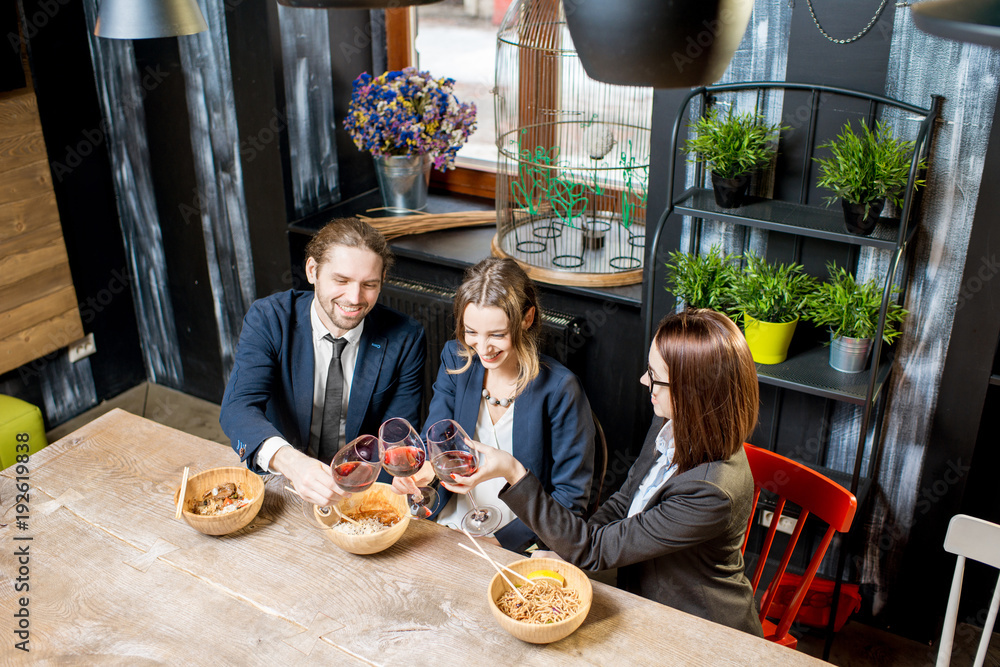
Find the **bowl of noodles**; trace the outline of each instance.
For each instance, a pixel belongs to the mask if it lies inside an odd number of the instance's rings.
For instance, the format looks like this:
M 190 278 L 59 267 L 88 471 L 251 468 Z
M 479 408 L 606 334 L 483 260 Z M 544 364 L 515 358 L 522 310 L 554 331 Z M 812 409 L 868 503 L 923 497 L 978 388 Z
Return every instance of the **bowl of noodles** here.
M 396 543 L 405 531 L 409 523 L 409 514 L 406 496 L 395 493 L 390 485 L 376 482 L 364 492 L 353 494 L 336 505 L 337 512 L 358 522 L 354 523 L 343 520 L 334 512 L 323 514 L 320 508 L 313 507 L 314 521 L 324 528 L 324 535 L 338 547 L 352 554 L 363 555 L 381 552 Z
M 207 470 L 189 477 L 186 486 L 182 515 L 185 521 L 196 530 L 207 535 L 226 535 L 247 526 L 257 515 L 263 503 L 264 495 L 264 483 L 261 477 L 244 467 L 220 467 Z M 175 508 L 180 491 L 179 487 L 173 497 Z
M 488 599 L 491 611 L 499 624 L 514 637 L 529 643 L 545 644 L 557 641 L 570 635 L 582 624 L 590 610 L 593 594 L 590 580 L 582 570 L 562 560 L 546 558 L 533 558 L 516 561 L 507 567 L 523 575 L 541 572 L 555 572 L 564 582 L 547 577 L 534 578 L 531 584 L 507 572 L 507 577 L 514 583 L 524 600 L 513 591 L 499 574 L 494 575 L 488 587 Z

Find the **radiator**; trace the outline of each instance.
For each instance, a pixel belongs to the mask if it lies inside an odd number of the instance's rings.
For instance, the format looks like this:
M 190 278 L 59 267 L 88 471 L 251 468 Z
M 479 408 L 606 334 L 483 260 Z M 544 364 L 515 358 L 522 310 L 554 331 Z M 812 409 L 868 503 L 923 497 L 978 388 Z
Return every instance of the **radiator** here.
M 446 342 L 454 337 L 454 316 L 453 311 L 454 289 L 422 282 L 394 278 L 386 281 L 381 292 L 380 301 L 384 304 L 414 318 L 424 326 L 427 339 L 427 360 L 424 377 L 424 395 L 421 414 L 426 415 L 434 381 L 440 365 L 440 354 Z M 540 348 L 542 352 L 556 359 L 579 375 L 579 369 L 575 368 L 583 340 L 580 318 L 549 310 L 541 310 Z

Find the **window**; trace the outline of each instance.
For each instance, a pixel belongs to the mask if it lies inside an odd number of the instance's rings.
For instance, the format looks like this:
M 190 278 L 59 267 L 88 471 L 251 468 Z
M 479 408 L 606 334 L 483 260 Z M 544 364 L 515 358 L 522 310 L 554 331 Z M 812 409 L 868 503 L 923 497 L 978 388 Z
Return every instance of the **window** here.
M 444 0 L 440 2 L 413 8 L 385 10 L 389 69 L 399 69 L 412 65 L 439 77 L 447 76 L 456 80 L 455 93 L 461 102 L 474 102 L 477 107 L 477 130 L 459 153 L 456 169 L 448 172 L 432 171 L 432 185 L 450 191 L 490 198 L 494 198 L 496 159 L 493 89 L 497 27 L 510 0 Z

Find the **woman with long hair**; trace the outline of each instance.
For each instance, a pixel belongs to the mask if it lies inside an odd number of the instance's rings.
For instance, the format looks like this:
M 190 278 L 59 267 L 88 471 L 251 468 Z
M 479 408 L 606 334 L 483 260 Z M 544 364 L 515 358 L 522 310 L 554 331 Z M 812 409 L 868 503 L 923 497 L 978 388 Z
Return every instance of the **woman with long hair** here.
M 589 501 L 594 462 L 594 425 L 591 409 L 579 379 L 556 360 L 539 352 L 540 313 L 535 285 L 514 260 L 490 257 L 469 268 L 454 300 L 455 339 L 445 345 L 424 429 L 446 417 L 459 423 L 469 436 L 485 448 L 506 453 L 534 474 L 538 483 L 570 516 L 581 516 Z M 523 551 L 537 542 L 537 535 L 496 498 L 503 480 L 478 485 L 472 492 L 477 504 L 498 507 L 503 514 L 500 527 L 492 534 L 497 543 L 513 551 Z M 471 505 L 465 495 L 443 492 L 436 521 L 457 529 Z M 430 480 L 434 473 L 427 464 L 417 476 L 394 481 L 395 488 L 409 492 Z
M 698 616 L 761 636 L 762 632 L 751 586 L 745 574 L 741 548 L 751 511 L 753 480 L 743 446 L 757 424 L 759 397 L 756 370 L 742 333 L 728 317 L 714 311 L 694 308 L 662 319 L 648 353 L 647 367 L 639 381 L 648 387 L 654 412 L 658 416 L 623 486 L 586 521 L 553 502 L 534 474 L 512 457 L 482 447 L 479 472 L 447 484 L 455 490 L 465 490 L 489 478 L 503 478 L 508 484 L 498 495 L 558 556 L 586 570 L 617 568 L 619 587 Z

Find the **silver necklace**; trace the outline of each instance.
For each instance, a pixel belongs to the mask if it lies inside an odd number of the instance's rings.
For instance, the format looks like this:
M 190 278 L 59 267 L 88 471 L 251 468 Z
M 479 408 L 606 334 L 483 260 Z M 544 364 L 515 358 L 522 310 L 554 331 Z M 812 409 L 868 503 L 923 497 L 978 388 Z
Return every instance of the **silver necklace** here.
M 887 0 L 882 0 L 875 14 L 865 27 L 856 35 L 847 39 L 837 39 L 828 34 L 821 25 L 816 15 L 812 4 L 812 0 L 807 0 L 808 8 L 814 23 L 821 33 L 830 41 L 839 44 L 846 44 L 851 43 L 859 39 L 869 32 L 870 30 L 878 20 L 887 3 Z
M 495 398 L 491 396 L 488 390 L 484 387 L 482 391 L 482 396 L 488 403 L 505 408 L 513 404 L 514 400 L 514 397 L 506 398 Z

